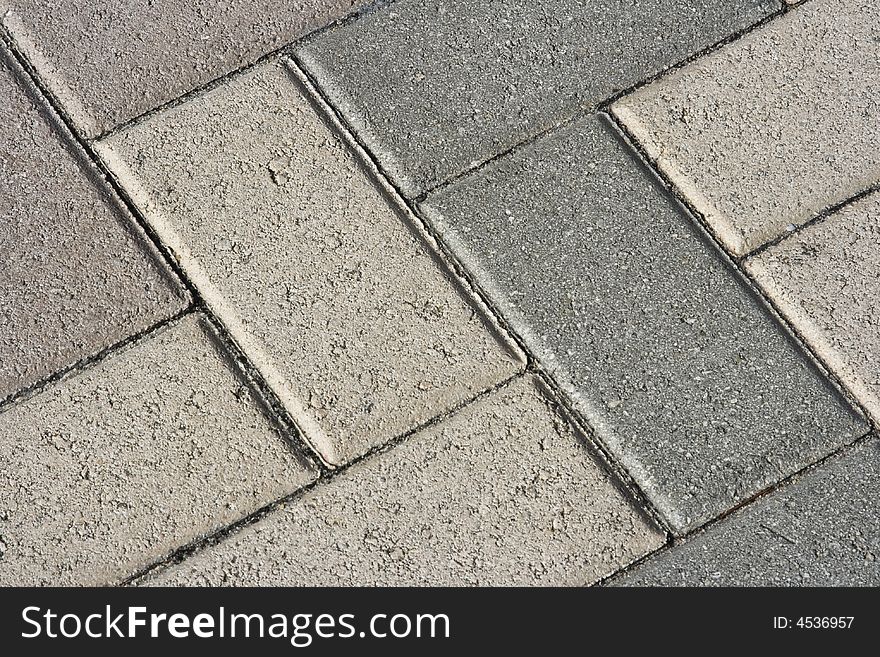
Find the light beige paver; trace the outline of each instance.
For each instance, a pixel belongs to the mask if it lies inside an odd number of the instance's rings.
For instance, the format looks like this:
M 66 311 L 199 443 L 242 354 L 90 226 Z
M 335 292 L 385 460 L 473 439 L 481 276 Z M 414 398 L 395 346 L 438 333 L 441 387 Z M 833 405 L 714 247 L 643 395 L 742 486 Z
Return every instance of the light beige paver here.
M 874 193 L 786 239 L 747 261 L 748 270 L 826 362 L 864 405 L 875 421 L 880 423 L 880 193 Z
M 152 577 L 149 583 L 165 585 L 378 584 L 448 585 L 581 584 L 598 579 L 661 545 L 663 537 L 617 489 L 611 476 L 596 463 L 570 425 L 551 409 L 533 379 L 525 377 L 479 400 L 438 425 L 413 436 L 387 453 L 362 461 L 328 483 L 311 489 L 301 498 L 222 543 Z
M 165 243 L 171 246 L 185 269 L 328 463 L 341 464 L 461 403 L 514 374 L 524 364 L 512 348 L 501 345 L 475 310 L 443 273 L 424 244 L 404 222 L 346 145 L 327 127 L 283 65 L 270 64 L 242 76 L 196 100 L 159 115 L 100 144 L 98 148 L 132 194 Z
M 737 256 L 748 252 L 819 213 L 880 181 L 880 40 L 880 4 L 873 0 L 812 0 L 737 41 L 618 101 L 612 109 L 657 163 L 703 215 L 726 246 Z
M 40 585 L 103 584 L 124 578 L 181 545 L 232 522 L 315 479 L 313 468 L 299 461 L 222 354 L 218 344 L 203 320 L 191 315 L 142 342 L 0 413 L 0 585 Z

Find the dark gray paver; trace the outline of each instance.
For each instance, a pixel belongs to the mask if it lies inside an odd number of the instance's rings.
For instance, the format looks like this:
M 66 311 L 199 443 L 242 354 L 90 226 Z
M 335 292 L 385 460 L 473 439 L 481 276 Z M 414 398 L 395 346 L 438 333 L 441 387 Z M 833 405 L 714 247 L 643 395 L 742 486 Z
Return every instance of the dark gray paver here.
M 748 260 L 748 271 L 798 329 L 803 337 L 838 375 L 876 421 L 880 424 L 880 192 L 875 192 L 825 219 L 808 227 Z
M 158 575 L 152 582 L 164 585 L 463 585 L 520 585 L 583 584 L 600 578 L 660 546 L 664 538 L 618 489 L 613 478 L 591 456 L 572 427 L 551 408 L 531 377 L 525 377 L 484 397 L 434 427 L 420 432 L 388 452 L 353 465 L 350 470 L 227 540 Z
M 440 182 L 554 124 L 580 108 L 592 106 L 623 89 L 758 20 L 781 6 L 774 0 L 602 0 L 587 2 L 580 0 L 441 0 L 399 0 L 381 11 L 319 36 L 301 49 L 298 55 L 408 196 L 414 196 Z
M 276 2 L 269 0 L 187 0 L 87 0 L 3 0 L 13 8 L 3 21 L 87 136 L 96 135 L 241 66 L 355 10 L 365 0 L 304 0 L 297 2 Z
M 229 361 L 211 328 L 198 316 L 191 315 L 126 350 L 116 352 L 101 363 L 0 412 L 0 585 L 93 585 L 117 582 L 180 546 L 231 523 L 315 479 L 316 470 L 296 457 Z
M 206 299 L 328 463 L 342 464 L 452 408 L 517 373 L 525 365 L 521 353 L 489 328 L 486 314 L 474 307 L 442 268 L 345 142 L 334 135 L 282 64 L 268 62 L 187 103 L 158 114 L 99 143 L 97 147 Z
M 183 309 L 187 302 L 186 296 L 159 261 L 146 239 L 100 183 L 95 172 L 64 136 L 44 105 L 22 83 L 23 76 L 6 53 L 0 50 L 0 400 Z
M 866 427 L 814 369 L 713 247 L 647 175 L 599 117 L 586 117 L 428 198 L 424 210 L 500 308 L 571 395 L 606 442 L 679 532 L 696 526 L 866 431 Z
M 873 439 L 843 457 L 821 466 L 782 491 L 773 493 L 683 544 L 663 553 L 614 583 L 619 585 L 650 586 L 880 586 L 880 443 Z
M 659 165 L 702 214 L 730 250 L 738 255 L 745 254 L 830 207 L 880 182 L 880 4 L 875 0 L 812 0 L 737 41 L 616 102 L 613 109 Z

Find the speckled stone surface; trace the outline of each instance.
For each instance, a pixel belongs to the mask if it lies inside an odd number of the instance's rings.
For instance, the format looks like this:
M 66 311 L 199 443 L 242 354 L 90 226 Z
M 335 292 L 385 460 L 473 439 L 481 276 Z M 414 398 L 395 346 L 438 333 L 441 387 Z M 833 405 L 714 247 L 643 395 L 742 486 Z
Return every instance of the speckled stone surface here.
M 843 457 L 822 465 L 785 489 L 768 496 L 675 548 L 666 551 L 615 581 L 616 585 L 639 586 L 880 586 L 880 444 L 873 439 Z
M 874 0 L 812 0 L 743 38 L 616 102 L 612 109 L 662 169 L 700 211 L 726 246 L 737 255 L 747 253 L 821 212 L 880 181 L 880 35 L 880 5 Z
M 185 269 L 327 461 L 339 465 L 415 427 L 514 374 L 524 365 L 519 355 L 496 339 L 479 310 L 467 302 L 388 198 L 365 173 L 360 162 L 323 122 L 282 65 L 270 64 L 250 72 L 190 103 L 159 115 L 100 144 L 98 149 L 127 186 L 165 243 L 171 246 Z
M 83 155 L 72 145 L 45 105 L 24 82 L 25 76 L 0 46 L 0 402 L 7 397 L 184 309 L 189 299 L 132 220 L 111 196 Z
M 186 0 L 3 0 L 12 9 L 2 20 L 38 68 L 41 75 L 86 135 L 92 137 L 255 60 L 309 32 L 357 10 L 365 0 L 305 0 L 279 3 L 266 0 Z
M 552 585 L 577 585 L 591 582 L 660 546 L 664 539 L 616 488 L 612 478 L 598 465 L 569 424 L 548 407 L 546 399 L 530 377 L 525 377 L 479 400 L 434 427 L 418 433 L 380 457 L 358 463 L 348 471 L 236 535 L 149 580 L 159 585 Z
M 108 584 L 130 575 L 181 545 L 233 522 L 314 479 L 313 469 L 298 459 L 225 357 L 205 322 L 192 314 L 151 337 L 0 413 L 0 585 L 39 585 Z
M 677 531 L 692 529 L 865 432 L 867 424 L 856 416 L 794 344 L 718 252 L 638 164 L 602 118 L 588 116 L 429 197 L 422 209 L 533 351 L 571 395 L 591 424 Z
M 587 3 L 581 0 L 398 0 L 383 9 L 337 29 L 326 31 L 298 51 L 299 57 L 408 197 L 413 196 L 553 125 L 580 109 L 591 107 L 620 91 L 755 22 L 782 6 L 775 0 L 596 0 Z
M 821 357 L 837 374 L 866 408 L 876 422 L 880 423 L 880 191 L 864 198 L 773 246 L 747 261 L 748 270 Z

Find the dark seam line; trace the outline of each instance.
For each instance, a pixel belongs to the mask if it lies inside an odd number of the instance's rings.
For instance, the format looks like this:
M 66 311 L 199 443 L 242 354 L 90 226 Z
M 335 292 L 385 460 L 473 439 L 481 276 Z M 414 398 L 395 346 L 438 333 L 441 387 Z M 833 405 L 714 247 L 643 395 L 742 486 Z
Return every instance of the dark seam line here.
M 880 192 L 880 183 L 867 188 L 844 200 L 824 209 L 803 223 L 793 226 L 791 230 L 787 231 L 738 258 L 741 262 L 745 262 L 784 242 L 814 225 L 819 224 L 832 217 L 841 211 L 876 192 Z
M 745 269 L 743 260 L 730 254 L 714 232 L 703 214 L 694 206 L 649 154 L 621 120 L 612 113 L 602 114 L 630 147 L 632 153 L 655 178 L 661 187 L 675 199 L 686 215 L 715 248 L 716 252 L 728 263 L 757 298 L 776 320 L 778 325 L 790 336 L 806 357 L 806 362 L 810 363 L 833 387 L 867 423 L 874 427 L 872 416 L 830 366 L 816 353 L 811 344 L 800 331 L 779 308 L 771 297 L 754 280 Z
M 628 471 L 605 445 L 592 428 L 592 424 L 576 409 L 562 387 L 558 384 L 553 376 L 533 354 L 522 337 L 508 321 L 466 266 L 461 262 L 442 236 L 425 217 L 416 203 L 402 194 L 394 181 L 383 168 L 380 162 L 348 123 L 344 115 L 330 104 L 323 91 L 309 73 L 294 56 L 289 62 L 308 83 L 310 93 L 315 94 L 325 112 L 333 113 L 331 117 L 342 137 L 354 145 L 367 157 L 374 172 L 367 171 L 367 175 L 381 175 L 386 185 L 395 191 L 401 203 L 408 207 L 413 218 L 420 222 L 422 229 L 431 236 L 455 273 L 461 278 L 491 313 L 494 319 L 511 337 L 528 358 L 527 370 L 541 374 L 546 384 L 556 395 L 560 404 L 567 410 L 569 415 L 579 420 L 578 431 L 590 439 L 585 441 L 599 457 L 606 469 L 614 476 L 630 495 L 643 504 L 643 509 L 660 527 L 667 534 L 671 533 L 670 525 L 665 517 L 642 490 Z
M 294 502 L 312 490 L 337 478 L 356 466 L 374 457 L 392 450 L 416 434 L 433 428 L 468 407 L 510 385 L 526 375 L 521 371 L 468 399 L 444 413 L 434 417 L 380 445 L 375 446 L 363 454 L 332 470 L 325 470 L 313 481 L 249 514 L 243 518 L 174 550 L 167 555 L 142 568 L 120 582 L 121 587 L 138 583 L 152 573 L 174 565 L 178 565 L 188 558 L 211 547 L 215 546 L 273 513 Z
M 826 465 L 834 462 L 869 442 L 878 438 L 876 432 L 870 431 L 850 442 L 841 446 L 813 463 L 809 464 L 774 484 L 769 485 L 754 495 L 700 526 L 674 539 L 668 544 L 646 555 L 633 563 L 602 579 L 600 585 L 604 586 L 612 583 L 646 563 L 662 558 L 662 555 L 712 530 L 715 526 L 746 512 L 763 499 L 778 493 L 782 494 L 803 478 Z
M 194 307 L 190 302 L 181 310 L 152 324 L 145 328 L 96 352 L 58 370 L 47 376 L 21 389 L 14 392 L 0 400 L 0 414 L 15 404 L 24 403 L 50 386 L 89 370 L 96 366 L 115 353 L 145 340 L 186 316 L 196 311 Z
M 111 170 L 95 152 L 91 144 L 78 133 L 73 122 L 53 94 L 44 84 L 29 59 L 18 49 L 15 41 L 4 26 L 0 25 L 0 42 L 4 43 L 28 77 L 35 90 L 40 93 L 67 133 L 66 137 L 88 158 L 110 193 L 120 201 L 132 219 L 158 251 L 165 264 L 184 286 L 192 300 L 191 308 L 209 316 L 218 333 L 229 348 L 230 354 L 246 375 L 246 379 L 278 415 L 282 426 L 294 428 L 295 433 L 282 432 L 285 443 L 298 459 L 303 453 L 301 442 L 312 452 L 320 468 L 328 467 L 319 452 L 311 444 L 295 420 L 286 410 L 280 400 L 228 331 L 222 321 L 212 312 L 197 288 L 177 261 L 173 253 L 163 242 Z
M 429 196 L 437 193 L 463 179 L 484 169 L 497 161 L 516 153 L 555 131 L 565 127 L 587 115 L 604 112 L 608 107 L 621 98 L 701 59 L 757 30 L 786 13 L 784 2 L 781 8 L 765 16 L 757 22 L 743 28 L 704 48 L 676 62 L 665 67 L 646 78 L 586 108 L 577 108 L 566 116 L 557 119 L 553 125 L 524 139 L 511 147 L 457 173 L 423 191 L 414 198 L 417 203 L 421 203 Z
M 343 27 L 356 21 L 362 17 L 378 11 L 398 0 L 375 0 L 372 2 L 360 7 L 351 13 L 297 37 L 293 40 L 269 52 L 226 73 L 157 106 L 147 110 L 116 125 L 89 139 L 92 142 L 97 142 L 118 134 L 155 116 L 205 94 L 224 84 L 232 79 L 245 74 L 265 63 L 278 59 L 307 41 L 313 39 L 330 30 Z

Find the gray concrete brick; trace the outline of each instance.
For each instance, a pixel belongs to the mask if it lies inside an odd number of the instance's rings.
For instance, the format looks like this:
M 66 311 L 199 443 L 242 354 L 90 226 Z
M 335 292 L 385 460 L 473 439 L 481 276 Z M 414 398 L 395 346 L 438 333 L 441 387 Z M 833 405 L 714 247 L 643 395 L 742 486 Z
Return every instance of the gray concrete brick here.
M 876 422 L 880 422 L 880 193 L 875 193 L 849 206 L 828 218 L 810 226 L 747 261 L 748 270 L 821 357 L 835 372 L 866 408 Z
M 755 22 L 781 6 L 774 0 L 642 0 L 636 3 L 619 0 L 547 0 L 537 3 L 530 0 L 399 0 L 383 10 L 338 29 L 325 32 L 298 51 L 304 63 L 407 195 L 411 197 L 549 127 L 584 107 L 590 107 L 695 52 Z
M 678 532 L 693 528 L 867 431 L 866 424 L 853 413 L 811 365 L 718 252 L 640 166 L 599 117 L 586 117 L 428 198 L 423 209 L 510 322 L 570 394 L 601 436 Z
M 282 66 L 271 64 L 246 74 L 194 101 L 154 117 L 98 145 L 98 149 L 128 187 L 163 240 L 170 246 L 209 302 L 326 459 L 340 464 L 426 421 L 511 376 L 524 365 L 520 356 L 497 341 L 475 307 L 471 306 L 439 268 L 423 242 L 406 226 L 386 195 L 362 169 L 360 161 L 324 123 Z
M 314 470 L 297 459 L 231 366 L 204 321 L 192 315 L 127 350 L 115 353 L 88 370 L 0 412 L 0 585 L 39 585 L 102 584 L 121 580 L 181 545 L 232 522 L 315 479 Z
M 821 212 L 880 181 L 880 35 L 880 4 L 872 0 L 814 0 L 712 54 L 618 101 L 612 108 L 664 171 L 704 216 L 725 245 L 736 255 L 744 254 Z
M 629 586 L 880 586 L 880 446 L 875 438 L 841 458 L 822 465 L 782 491 L 771 494 L 686 542 L 663 553 L 613 583 Z
M 140 231 L 111 195 L 83 154 L 68 141 L 46 107 L 24 83 L 25 77 L 0 47 L 0 400 L 169 316 L 181 311 L 189 300 Z
M 152 584 L 347 585 L 488 585 L 583 584 L 608 574 L 661 545 L 663 538 L 617 489 L 613 480 L 582 445 L 580 436 L 551 408 L 532 379 L 528 376 L 484 397 L 439 424 L 417 434 L 389 452 L 354 465 L 351 469 L 221 544 L 195 556 L 150 580 Z
M 94 136 L 259 58 L 316 28 L 330 23 L 363 5 L 365 0 L 306 0 L 294 3 L 280 3 L 267 0 L 231 0 L 220 3 L 210 0 L 153 0 L 146 2 L 139 0 L 4 0 L 12 9 L 3 21 L 86 135 Z

